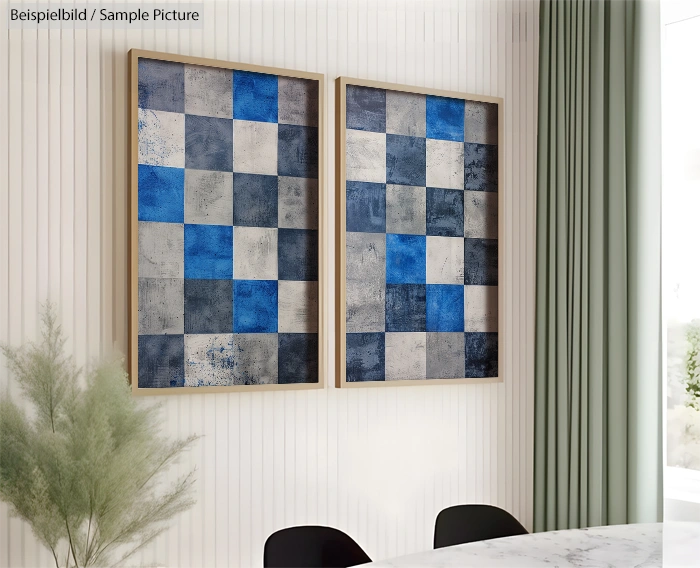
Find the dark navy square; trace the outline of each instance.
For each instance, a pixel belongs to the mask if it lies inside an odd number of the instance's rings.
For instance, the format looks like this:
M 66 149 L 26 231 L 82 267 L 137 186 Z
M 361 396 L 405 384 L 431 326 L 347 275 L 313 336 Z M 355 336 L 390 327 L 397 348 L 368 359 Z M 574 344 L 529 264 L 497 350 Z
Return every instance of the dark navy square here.
M 314 127 L 284 124 L 278 124 L 278 166 L 278 175 L 283 176 L 318 179 L 318 129 Z
M 386 234 L 386 282 L 398 284 L 405 283 L 424 284 L 426 280 L 426 237 L 421 235 Z
M 233 230 L 232 226 L 206 225 L 194 225 L 186 224 L 184 228 L 184 274 L 186 279 L 233 279 Z
M 318 281 L 318 231 L 306 229 L 278 229 L 278 280 L 309 281 Z
M 274 123 L 278 122 L 278 79 L 276 75 L 234 70 L 233 75 L 233 115 L 235 119 Z
M 431 236 L 464 237 L 464 192 L 460 190 L 437 188 L 426 188 L 426 234 Z
M 233 290 L 234 320 L 233 333 L 276 333 L 278 328 L 278 286 L 276 280 L 235 280 Z
M 378 183 L 347 181 L 346 186 L 346 231 L 353 232 L 384 233 L 386 229 L 386 185 Z
M 494 378 L 498 377 L 498 333 L 492 332 L 469 332 L 465 334 L 465 378 Z
M 464 100 L 437 96 L 428 95 L 426 98 L 426 137 L 436 139 L 464 142 Z
M 233 172 L 233 121 L 229 119 L 190 115 L 185 115 L 185 162 L 186 168 L 206 170 L 226 171 Z
M 465 190 L 498 192 L 498 146 L 472 143 L 465 143 L 464 159 L 465 163 L 464 171 L 465 177 Z
M 180 387 L 184 386 L 184 335 L 138 335 L 138 388 L 157 388 Z
M 318 383 L 318 333 L 279 333 L 278 338 L 278 384 L 306 383 Z
M 426 332 L 426 284 L 386 284 L 385 313 L 385 328 L 387 332 Z
M 186 334 L 203 334 L 232 333 L 233 327 L 232 280 L 202 280 L 184 279 L 184 330 Z
M 388 134 L 386 134 L 386 183 L 417 186 L 426 186 L 426 142 L 425 138 Z
M 184 169 L 138 164 L 138 221 L 146 221 L 184 223 Z
M 384 333 L 347 333 L 346 338 L 346 382 L 352 382 L 385 381 L 385 340 Z
M 464 285 L 428 284 L 426 288 L 426 332 L 464 332 Z
M 351 129 L 378 132 L 386 132 L 386 90 L 353 85 L 347 85 L 346 98 L 346 128 Z
M 184 113 L 184 64 L 173 62 L 139 58 L 138 63 L 138 108 L 157 110 L 180 113 Z
M 465 239 L 464 252 L 464 281 L 465 285 L 489 285 L 494 286 L 498 285 L 498 240 L 494 239 Z
M 233 223 L 237 226 L 261 227 L 276 228 L 278 220 L 278 176 L 234 173 L 233 182 Z

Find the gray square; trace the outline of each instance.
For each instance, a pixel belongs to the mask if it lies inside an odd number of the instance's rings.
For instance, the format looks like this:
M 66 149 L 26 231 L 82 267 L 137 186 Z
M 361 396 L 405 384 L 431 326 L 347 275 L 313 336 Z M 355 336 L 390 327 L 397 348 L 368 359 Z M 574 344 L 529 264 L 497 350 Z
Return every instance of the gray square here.
M 386 268 L 386 247 L 385 234 L 365 233 L 346 233 L 346 333 L 375 332 L 385 332 L 385 290 Z
M 278 285 L 278 333 L 316 333 L 318 329 L 318 281 L 299 281 L 279 280 Z
M 318 229 L 318 183 L 316 179 L 279 176 L 278 181 L 278 228 Z
M 283 124 L 292 124 L 314 126 L 318 126 L 318 93 L 319 83 L 314 80 L 279 76 L 278 81 L 278 123 Z
M 231 70 L 192 65 L 186 65 L 184 74 L 185 90 L 185 114 L 199 115 L 229 119 L 233 117 L 233 97 L 232 84 L 233 74 Z
M 426 332 L 403 332 L 399 333 L 385 333 L 385 380 L 420 380 L 426 378 Z
M 444 379 L 465 378 L 465 338 L 464 333 L 458 332 L 429 332 L 427 335 L 427 343 L 426 370 L 428 379 Z
M 234 363 L 233 352 L 233 334 L 189 334 L 184 336 L 185 370 L 185 386 L 228 386 L 232 384 Z
M 185 223 L 196 224 L 233 225 L 233 176 L 231 172 L 185 169 Z
M 184 279 L 148 278 L 138 278 L 138 333 L 144 335 L 169 334 L 184 334 Z
M 386 189 L 386 233 L 426 235 L 426 188 L 417 186 L 395 185 L 387 184 Z
M 417 137 L 426 137 L 426 95 L 388 90 L 386 92 L 386 132 L 390 134 L 406 135 Z
M 464 190 L 464 143 L 433 139 L 426 139 L 426 186 L 431 187 Z
M 498 286 L 466 285 L 464 289 L 464 328 L 465 332 L 498 332 Z
M 184 278 L 184 224 L 138 221 L 138 245 L 139 255 L 138 276 L 146 278 Z
M 234 260 L 233 275 L 235 280 L 278 280 L 278 229 L 254 227 L 234 227 Z
M 278 382 L 278 335 L 274 333 L 246 333 L 233 335 L 233 385 L 275 384 Z
M 386 134 L 380 133 L 355 130 L 346 130 L 346 180 L 351 181 L 360 181 L 382 183 L 386 183 Z
M 498 105 L 495 103 L 489 103 L 473 101 L 465 101 L 464 143 L 498 144 Z
M 233 120 L 234 153 L 233 164 L 233 172 L 268 175 L 277 175 L 278 159 L 278 123 L 270 123 L 239 120 Z
M 138 163 L 142 164 L 181 168 L 185 168 L 185 114 L 138 108 Z
M 426 283 L 431 284 L 447 284 L 460 285 L 464 283 L 464 239 L 459 237 L 426 236 Z
M 498 239 L 498 193 L 494 192 L 472 191 L 465 191 L 464 196 L 464 234 L 465 238 L 473 238 Z

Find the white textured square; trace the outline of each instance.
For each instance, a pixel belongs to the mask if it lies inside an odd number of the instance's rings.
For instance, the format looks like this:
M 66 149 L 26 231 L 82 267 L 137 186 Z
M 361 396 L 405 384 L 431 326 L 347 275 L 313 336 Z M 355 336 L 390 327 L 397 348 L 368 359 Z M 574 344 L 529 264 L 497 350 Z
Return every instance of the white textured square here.
M 185 222 L 189 224 L 233 225 L 233 176 L 231 172 L 185 169 Z
M 241 120 L 234 120 L 234 156 L 233 171 L 240 173 L 262 174 L 269 175 L 277 175 L 278 155 L 278 127 L 276 123 L 257 122 Z
M 450 189 L 464 189 L 464 143 L 432 139 L 426 139 L 426 186 Z
M 385 234 L 364 233 L 355 233 L 351 232 L 346 234 L 346 333 L 366 332 L 385 332 L 386 259 L 386 247 Z
M 475 191 L 464 191 L 464 234 L 465 238 L 473 238 L 498 239 L 498 193 L 493 192 Z
M 232 82 L 233 74 L 231 70 L 192 65 L 185 65 L 184 81 L 185 85 L 185 114 L 200 115 L 229 119 L 233 117 L 233 99 Z
M 185 168 L 185 114 L 138 108 L 138 160 L 139 164 Z
M 426 378 L 426 332 L 407 332 L 403 333 L 385 333 L 385 381 L 400 380 L 420 380 Z
M 464 295 L 464 304 L 465 332 L 498 332 L 498 286 L 465 286 Z
M 293 281 L 279 280 L 278 285 L 278 333 L 316 333 L 318 329 L 318 281 Z
M 459 237 L 426 236 L 426 283 L 431 284 L 464 284 L 464 239 Z
M 147 222 L 139 221 L 138 226 L 138 249 L 139 253 L 138 266 L 138 277 L 143 278 L 184 278 L 184 224 L 153 222 Z
M 233 334 L 185 334 L 184 343 L 185 386 L 225 386 L 233 384 L 234 353 L 233 348 Z
M 347 129 L 346 134 L 346 181 L 360 181 L 380 183 L 386 183 L 386 135 L 382 133 L 359 131 Z
M 278 238 L 277 229 L 252 227 L 234 227 L 234 266 L 233 277 L 238 280 L 278 280 L 278 261 L 277 256 Z

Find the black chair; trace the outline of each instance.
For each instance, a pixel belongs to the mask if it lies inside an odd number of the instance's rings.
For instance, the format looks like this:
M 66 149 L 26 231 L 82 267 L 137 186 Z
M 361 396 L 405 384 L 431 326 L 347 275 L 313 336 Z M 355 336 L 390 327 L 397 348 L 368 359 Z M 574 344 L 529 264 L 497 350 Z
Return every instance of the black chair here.
M 346 568 L 371 562 L 371 560 L 358 544 L 349 536 L 341 531 L 330 527 L 320 526 L 298 526 L 280 530 L 269 536 L 265 544 L 263 563 L 264 568 Z
M 443 510 L 438 514 L 435 525 L 434 544 L 435 549 L 456 545 L 498 538 L 528 534 L 527 530 L 508 512 L 495 506 L 480 504 L 468 504 L 450 507 Z

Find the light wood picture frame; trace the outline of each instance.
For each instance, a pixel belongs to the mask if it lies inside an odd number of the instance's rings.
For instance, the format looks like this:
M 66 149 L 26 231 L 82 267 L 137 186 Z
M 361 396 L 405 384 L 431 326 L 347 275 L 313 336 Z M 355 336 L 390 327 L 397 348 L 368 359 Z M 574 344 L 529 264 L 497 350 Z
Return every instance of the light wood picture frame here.
M 325 275 L 324 160 L 324 76 L 320 74 L 134 49 L 129 51 L 129 177 L 128 282 L 129 337 L 128 366 L 134 395 L 210 393 L 235 391 L 324 388 L 327 331 L 324 300 Z
M 504 167 L 503 158 L 504 106 L 501 98 L 343 77 L 336 78 L 336 387 L 395 386 L 497 382 L 502 380 L 504 314 Z

